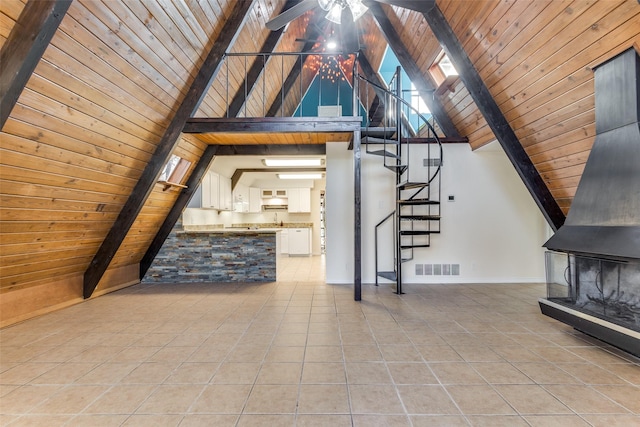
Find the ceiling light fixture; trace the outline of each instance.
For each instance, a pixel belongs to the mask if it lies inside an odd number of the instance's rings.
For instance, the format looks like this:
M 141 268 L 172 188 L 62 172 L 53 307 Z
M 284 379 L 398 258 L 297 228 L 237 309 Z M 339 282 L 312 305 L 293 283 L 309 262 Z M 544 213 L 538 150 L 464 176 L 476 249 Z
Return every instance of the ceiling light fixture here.
M 293 167 L 316 166 L 322 166 L 322 159 L 318 158 L 310 158 L 288 159 L 265 158 L 263 161 L 264 164 L 269 167 Z
M 310 180 L 321 179 L 323 174 L 319 173 L 309 173 L 305 174 L 297 173 L 280 173 L 282 174 L 277 174 L 278 178 L 281 179 L 293 179 Z
M 350 7 L 354 22 L 364 15 L 368 9 L 360 0 L 318 0 L 319 5 L 323 10 L 328 11 L 326 19 L 337 24 L 341 23 L 342 10 L 346 7 Z

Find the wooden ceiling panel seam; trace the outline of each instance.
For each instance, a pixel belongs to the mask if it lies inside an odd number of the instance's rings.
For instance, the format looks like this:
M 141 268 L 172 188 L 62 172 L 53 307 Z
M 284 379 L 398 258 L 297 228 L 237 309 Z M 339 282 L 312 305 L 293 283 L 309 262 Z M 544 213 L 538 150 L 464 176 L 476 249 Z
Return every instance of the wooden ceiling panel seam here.
M 88 2 L 83 5 L 88 8 L 86 13 L 87 17 L 82 21 L 87 22 L 86 30 L 94 35 L 100 42 L 109 41 L 108 49 L 124 61 L 131 64 L 133 69 L 138 71 L 142 70 L 149 74 L 157 73 L 166 81 L 170 82 L 174 93 L 168 94 L 166 88 L 157 84 L 159 91 L 166 92 L 167 96 L 158 98 L 168 110 L 174 109 L 175 97 L 184 96 L 183 88 L 185 79 L 190 78 L 186 69 L 170 72 L 176 61 L 165 61 L 160 55 L 163 49 L 158 44 L 153 45 L 143 39 L 131 28 L 138 20 L 134 15 L 130 15 L 128 19 L 119 17 L 114 12 L 110 15 L 106 12 L 111 10 L 95 2 Z M 120 8 L 128 10 L 121 2 L 106 2 L 112 4 L 110 6 L 116 9 Z M 148 34 L 148 28 L 140 24 L 137 31 L 144 28 Z M 154 101 L 150 100 L 146 104 L 150 104 Z M 132 65 L 138 62 L 138 67 Z
M 6 163 L 3 152 L 3 164 L 0 164 L 0 176 L 9 182 L 19 180 L 30 184 L 34 184 L 49 186 L 53 188 L 60 188 L 64 189 L 68 188 L 80 191 L 93 191 L 104 194 L 107 199 L 112 195 L 129 195 L 131 188 L 128 186 L 124 186 L 118 183 L 108 183 L 103 180 L 97 181 L 93 180 L 72 178 L 65 174 L 54 173 L 47 171 L 33 169 L 33 170 L 26 169 L 23 164 L 7 157 Z
M 35 171 L 46 171 L 70 178 L 101 182 L 107 179 L 112 183 L 129 187 L 136 181 L 136 176 L 130 168 L 123 168 L 122 174 L 113 173 L 112 171 L 121 169 L 112 164 L 84 156 L 72 156 L 67 152 L 53 148 L 49 150 L 36 142 L 8 134 L 3 135 L 2 162 L 6 165 L 11 165 Z M 36 149 L 52 156 L 50 157 L 40 157 L 40 163 L 33 162 L 33 153 Z
M 18 113 L 14 114 L 15 118 L 7 121 L 6 132 L 16 136 L 30 139 L 46 141 L 50 137 L 49 145 L 58 146 L 67 143 L 74 148 L 72 151 L 82 154 L 95 156 L 99 155 L 118 163 L 126 161 L 132 163 L 127 165 L 135 170 L 134 164 L 145 163 L 150 158 L 151 154 L 131 146 L 101 135 L 91 133 L 85 129 L 70 123 L 63 123 L 62 127 L 59 122 L 51 118 L 44 120 L 37 120 L 39 114 L 42 118 L 42 114 L 25 106 L 17 105 Z M 34 136 L 32 128 L 38 132 Z M 81 138 L 88 135 L 87 139 Z
M 501 62 L 499 67 L 496 71 L 502 78 L 509 74 L 514 74 L 520 77 L 538 64 L 540 60 L 537 55 L 541 55 L 548 43 L 552 43 L 562 45 L 566 43 L 555 39 L 566 27 L 575 23 L 582 17 L 588 16 L 584 13 L 589 10 L 590 3 L 580 0 L 571 4 L 578 4 L 578 8 L 569 6 L 562 9 L 559 14 L 553 15 L 548 23 L 540 30 L 535 32 L 535 35 L 529 39 L 525 45 L 519 47 L 517 53 L 508 57 L 505 61 Z M 493 76 L 489 76 L 490 72 L 487 72 L 487 85 L 492 88 L 494 84 Z M 571 15 L 571 19 L 561 19 L 564 14 Z M 511 85 L 503 82 L 503 86 L 507 87 Z M 497 96 L 499 92 L 493 91 Z M 531 49 L 526 48 L 531 44 Z M 511 84 L 515 81 L 512 77 Z
M 575 137 L 579 135 L 574 132 L 579 132 L 586 136 L 590 135 L 595 136 L 595 109 L 583 111 L 570 118 L 551 126 L 538 130 L 534 133 L 521 139 L 521 143 L 525 149 L 532 152 L 543 149 L 546 144 L 552 143 L 559 138 L 565 139 L 569 134 L 574 133 Z
M 523 56 L 522 53 L 533 39 L 539 38 L 550 21 L 554 21 L 561 12 L 567 10 L 563 2 L 555 1 L 545 2 L 537 1 L 531 2 L 531 6 L 522 13 L 528 18 L 524 21 L 518 21 L 517 24 L 510 27 L 506 31 L 509 35 L 509 39 L 507 43 L 498 43 L 498 49 L 492 47 L 488 56 L 484 58 L 486 63 L 478 65 L 480 73 L 487 75 L 489 79 L 486 83 L 488 87 L 492 87 L 495 81 L 500 81 L 493 75 L 496 74 L 502 76 L 501 70 L 511 66 L 519 58 Z
M 156 139 L 157 135 L 152 133 L 132 122 L 94 103 L 90 100 L 83 97 L 60 86 L 53 84 L 34 72 L 27 88 L 42 95 L 42 96 L 56 100 L 66 99 L 66 103 L 67 109 L 74 110 L 100 121 L 143 141 Z
M 594 142 L 594 136 L 588 136 L 586 137 L 577 139 L 570 141 L 565 144 L 560 145 L 551 149 L 545 150 L 538 153 L 533 153 L 529 156 L 534 164 L 542 164 L 547 161 L 560 159 L 572 154 L 591 150 Z
M 527 101 L 526 105 L 522 106 L 518 109 L 510 109 L 504 115 L 508 118 L 510 122 L 515 122 L 514 127 L 520 128 L 519 122 L 515 121 L 522 117 L 530 121 L 535 120 L 546 114 L 547 114 L 567 105 L 571 105 L 593 93 L 593 79 L 591 79 L 580 83 L 579 85 L 564 91 L 562 86 L 560 85 L 552 91 L 543 93 L 540 97 L 536 96 Z
M 26 87 L 22 93 L 19 101 L 19 105 L 49 116 L 50 120 L 51 130 L 56 133 L 65 132 L 67 131 L 60 128 L 70 125 L 80 129 L 80 134 L 83 130 L 97 138 L 103 138 L 103 140 L 116 141 L 121 144 L 130 146 L 134 150 L 139 150 L 139 158 L 145 160 L 152 154 L 154 147 L 145 139 L 136 137 L 109 124 L 98 120 L 91 116 L 85 114 L 79 110 L 72 109 L 52 98 L 47 97 Z M 20 116 L 16 114 L 16 119 L 24 121 Z M 26 110 L 19 110 L 17 112 L 23 112 Z M 74 121 L 69 121 L 72 117 Z
M 607 44 L 600 38 L 595 42 L 562 63 L 551 73 L 547 74 L 519 92 L 520 97 L 513 97 L 507 98 L 513 105 L 512 109 L 522 108 L 522 104 L 530 108 L 529 104 L 533 103 L 533 100 L 539 100 L 554 93 L 560 93 L 565 86 L 571 85 L 577 88 L 586 82 L 593 81 L 593 72 L 584 65 L 571 65 L 575 61 L 579 61 L 583 64 L 590 58 L 589 64 L 593 62 L 593 52 L 595 52 L 595 46 L 601 45 L 605 53 L 605 45 L 611 46 L 622 46 L 627 47 L 635 38 L 639 37 L 637 33 L 629 38 L 628 29 L 635 29 L 640 28 L 640 12 L 631 21 L 627 21 L 626 25 L 618 27 L 610 33 L 611 38 L 607 39 Z M 607 49 L 605 54 L 603 53 L 597 57 L 603 61 L 610 56 Z M 523 100 L 518 105 L 513 101 Z M 532 97 L 525 96 L 531 93 L 535 93 Z M 568 71 L 562 71 L 566 68 L 570 68 Z M 508 110 L 505 114 L 509 114 Z
M 155 122 L 148 117 L 144 116 L 138 111 L 122 103 L 115 104 L 114 99 L 92 86 L 82 85 L 82 91 L 72 92 L 79 96 L 78 92 L 82 92 L 82 96 L 86 99 L 105 109 L 111 108 L 116 115 L 137 124 L 141 128 L 146 130 L 149 134 L 159 137 L 162 133 L 167 124 L 165 119 L 160 123 Z M 41 60 L 34 74 L 45 76 L 47 80 L 56 85 L 66 88 L 67 90 L 75 84 L 75 77 L 45 60 Z
M 70 39 L 78 42 L 87 50 L 96 57 L 101 58 L 104 62 L 136 82 L 141 87 L 162 101 L 170 108 L 174 99 L 179 96 L 183 81 L 172 73 L 167 73 L 166 68 L 161 66 L 161 58 L 150 52 L 145 52 L 145 57 L 119 37 L 120 33 L 116 34 L 112 33 L 107 27 L 99 28 L 98 21 L 94 19 L 90 21 L 93 25 L 91 29 L 84 27 L 77 19 L 81 19 L 86 22 L 91 19 L 92 15 L 77 18 L 70 14 L 68 19 L 64 20 L 60 28 L 62 32 Z M 78 15 L 81 9 L 77 7 L 77 11 Z
M 526 140 L 538 132 L 543 132 L 550 128 L 554 127 L 563 126 L 563 122 L 570 120 L 575 115 L 575 111 L 581 111 L 580 115 L 589 113 L 593 114 L 594 108 L 594 94 L 589 94 L 589 95 L 573 104 L 568 105 L 561 108 L 552 114 L 546 115 L 536 121 L 527 123 L 519 128 L 514 129 L 518 135 L 521 141 Z M 592 123 L 596 123 L 594 119 Z
M 134 80 L 109 64 L 97 56 L 87 53 L 83 45 L 79 44 L 77 40 L 71 39 L 66 39 L 66 34 L 60 31 L 52 43 L 52 45 L 57 47 L 67 55 L 72 57 L 80 63 L 87 55 L 92 56 L 92 61 L 84 61 L 91 65 L 83 68 L 91 71 L 94 76 L 101 76 L 111 82 L 118 81 L 118 90 L 126 93 L 131 98 L 141 102 L 145 105 L 152 106 L 157 110 L 161 106 L 165 107 L 166 111 L 170 111 L 175 98 L 170 96 L 167 92 L 158 87 L 159 90 L 152 93 L 143 88 Z M 91 76 L 87 79 L 87 83 L 91 82 L 95 79 Z M 63 64 L 56 64 L 55 65 L 60 66 Z
M 123 20 L 127 20 L 126 17 L 131 16 L 137 18 L 128 25 L 135 25 L 136 30 L 142 33 L 146 32 L 151 34 L 150 40 L 155 42 L 152 47 L 148 43 L 149 49 L 155 49 L 157 56 L 168 58 L 172 58 L 165 65 L 167 71 L 171 70 L 184 81 L 188 81 L 196 77 L 194 70 L 199 59 L 199 52 L 178 44 L 179 34 L 171 35 L 164 27 L 150 8 L 158 6 L 153 2 L 111 2 L 117 4 L 108 4 L 116 15 L 123 16 Z
M 24 122 L 11 118 L 6 124 L 3 132 L 27 140 L 33 140 L 42 144 L 61 149 L 67 150 L 76 154 L 92 156 L 99 156 L 100 159 L 107 162 L 140 171 L 144 169 L 145 162 L 141 160 L 117 152 L 104 149 L 97 150 L 95 145 L 57 133 L 48 129 L 38 127 L 30 123 Z M 36 136 L 34 138 L 34 132 L 36 132 Z
M 107 96 L 128 107 L 140 109 L 141 102 L 134 104 L 130 93 L 126 93 L 121 87 L 108 80 L 103 76 L 90 69 L 54 46 L 50 45 L 43 58 L 49 62 L 55 67 L 59 67 L 63 64 L 66 72 L 79 78 L 83 77 L 82 84 L 83 84 L 101 92 Z M 154 122 L 160 124 L 166 120 L 168 109 L 160 109 L 149 99 L 140 101 L 147 102 L 142 104 L 146 106 L 153 105 L 157 108 L 147 108 L 144 113 Z

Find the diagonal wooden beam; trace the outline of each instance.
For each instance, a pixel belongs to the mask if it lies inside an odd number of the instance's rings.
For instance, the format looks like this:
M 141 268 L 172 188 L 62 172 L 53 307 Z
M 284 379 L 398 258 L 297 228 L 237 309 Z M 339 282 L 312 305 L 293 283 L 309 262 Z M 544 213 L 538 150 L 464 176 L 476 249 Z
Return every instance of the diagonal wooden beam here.
M 269 58 L 262 56 L 258 56 L 248 70 L 244 80 L 229 105 L 227 113 L 227 117 L 236 117 L 240 112 L 246 101 L 246 99 L 251 93 L 256 83 L 263 72 Z M 270 32 L 267 38 L 263 44 L 260 52 L 265 54 L 272 53 L 279 42 L 284 31 L 285 26 L 280 29 Z M 300 0 L 288 0 L 282 8 L 281 13 L 291 8 L 300 2 Z
M 430 27 L 457 70 L 462 81 L 518 173 L 548 222 L 555 232 L 564 222 L 565 216 L 518 139 L 513 130 L 489 91 L 442 12 L 433 0 L 429 0 L 431 7 L 428 12 L 423 14 Z
M 218 146 L 208 146 L 196 165 L 189 178 L 186 183 L 186 188 L 183 188 L 172 208 L 168 214 L 142 259 L 140 263 L 140 280 L 142 280 L 162 246 L 172 230 L 184 209 L 188 204 L 200 183 L 210 166 L 215 156 Z
M 293 66 L 273 102 L 267 111 L 266 117 L 275 117 L 282 106 L 283 100 L 286 99 L 291 89 L 302 72 L 303 65 L 307 58 L 313 54 L 303 55 L 299 59 Z M 318 29 L 323 30 L 326 26 L 328 21 L 323 19 L 317 23 L 321 14 L 316 14 L 314 17 L 315 21 L 310 21 L 308 25 L 309 30 L 306 36 L 309 40 L 314 40 L 319 37 Z M 306 41 L 300 52 L 309 52 L 314 47 L 315 43 L 314 41 Z
M 28 0 L 11 31 L 0 52 L 0 129 L 2 129 L 18 99 L 71 4 L 72 0 Z
M 370 7 L 373 2 L 383 3 L 408 9 L 420 12 L 427 12 L 428 2 L 423 0 L 365 0 L 364 3 Z
M 117 251 L 144 205 L 164 167 L 178 143 L 181 132 L 186 122 L 197 110 L 211 83 L 221 68 L 225 54 L 235 41 L 246 19 L 254 4 L 255 0 L 243 0 L 235 2 L 233 8 L 222 29 L 218 38 L 212 46 L 184 98 L 161 139 L 155 152 L 142 173 L 130 196 L 120 212 L 117 218 L 84 274 L 83 293 L 85 298 L 89 298 L 92 294 Z
M 459 133 L 446 111 L 438 99 L 432 95 L 436 89 L 433 85 L 424 75 L 409 52 L 407 50 L 399 34 L 393 26 L 380 3 L 376 2 L 370 2 L 369 8 L 378 26 L 403 68 L 418 91 L 420 96 L 427 106 L 445 135 L 448 137 L 460 137 Z

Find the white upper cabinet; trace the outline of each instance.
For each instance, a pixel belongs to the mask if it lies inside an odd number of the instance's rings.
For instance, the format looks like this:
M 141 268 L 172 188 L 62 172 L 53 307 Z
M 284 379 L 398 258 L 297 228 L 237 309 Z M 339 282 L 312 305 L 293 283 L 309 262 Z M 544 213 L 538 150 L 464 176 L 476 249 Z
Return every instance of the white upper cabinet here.
M 292 188 L 288 190 L 288 212 L 293 213 L 311 213 L 310 188 Z

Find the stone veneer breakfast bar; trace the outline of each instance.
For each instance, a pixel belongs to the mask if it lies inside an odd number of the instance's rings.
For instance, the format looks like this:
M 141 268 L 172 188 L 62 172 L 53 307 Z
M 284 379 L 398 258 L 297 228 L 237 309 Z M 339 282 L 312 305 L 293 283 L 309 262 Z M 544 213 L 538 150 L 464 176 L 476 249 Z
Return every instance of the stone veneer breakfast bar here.
M 277 276 L 277 260 L 278 248 L 277 229 L 230 229 L 214 228 L 194 230 L 185 230 L 179 222 L 165 242 L 142 281 L 144 283 L 164 282 L 181 283 L 206 282 L 266 282 L 275 281 Z

